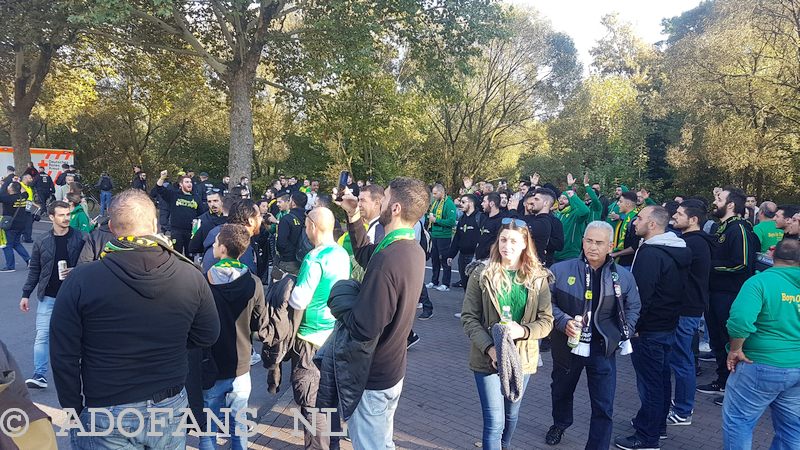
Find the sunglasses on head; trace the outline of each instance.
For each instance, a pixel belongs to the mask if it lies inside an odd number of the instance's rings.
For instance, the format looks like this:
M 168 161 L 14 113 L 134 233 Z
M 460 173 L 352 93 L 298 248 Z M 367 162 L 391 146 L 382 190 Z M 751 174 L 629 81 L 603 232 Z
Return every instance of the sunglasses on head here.
M 509 217 L 507 218 L 502 219 L 501 224 L 504 225 L 508 225 L 512 223 L 516 226 L 521 228 L 523 227 L 527 227 L 527 226 L 526 222 L 522 220 Z

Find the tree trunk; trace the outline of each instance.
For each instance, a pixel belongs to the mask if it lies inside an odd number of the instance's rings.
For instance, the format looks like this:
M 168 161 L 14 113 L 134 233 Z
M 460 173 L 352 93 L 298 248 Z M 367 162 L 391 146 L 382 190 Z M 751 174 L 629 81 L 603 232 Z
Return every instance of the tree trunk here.
M 29 115 L 25 114 L 16 113 L 9 116 L 11 144 L 14 149 L 13 156 L 17 175 L 21 175 L 27 166 L 27 162 L 31 161 L 29 127 L 30 122 Z
M 255 73 L 244 68 L 240 68 L 230 74 L 228 85 L 231 103 L 230 118 L 230 140 L 228 174 L 232 180 L 239 180 L 241 176 L 251 177 L 254 148 L 253 119 L 253 111 L 251 102 Z

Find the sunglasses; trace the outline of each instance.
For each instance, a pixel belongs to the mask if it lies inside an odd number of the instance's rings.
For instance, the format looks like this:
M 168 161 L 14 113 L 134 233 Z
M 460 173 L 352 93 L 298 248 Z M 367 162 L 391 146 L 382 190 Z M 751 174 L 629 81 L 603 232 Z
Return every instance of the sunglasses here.
M 504 225 L 508 225 L 513 223 L 516 226 L 521 228 L 526 227 L 527 227 L 527 223 L 525 221 L 518 219 L 512 218 L 508 217 L 510 218 L 506 218 L 502 219 L 501 224 Z

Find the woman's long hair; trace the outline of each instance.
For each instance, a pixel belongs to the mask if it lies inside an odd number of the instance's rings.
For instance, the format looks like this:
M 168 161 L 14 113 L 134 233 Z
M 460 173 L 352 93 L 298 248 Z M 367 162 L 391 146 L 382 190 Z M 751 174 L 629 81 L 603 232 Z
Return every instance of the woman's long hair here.
M 519 268 L 513 281 L 514 283 L 523 285 L 529 290 L 534 288 L 535 281 L 540 278 L 549 278 L 551 274 L 549 270 L 543 266 L 537 255 L 534 243 L 527 226 L 518 226 L 513 220 L 511 223 L 502 225 L 498 231 L 498 239 L 491 247 L 489 260 L 487 266 L 482 275 L 485 279 L 488 290 L 496 297 L 501 292 L 508 292 L 512 286 L 512 282 L 502 264 L 502 258 L 499 251 L 499 235 L 505 230 L 513 230 L 521 233 L 526 244 L 526 248 L 521 252 Z

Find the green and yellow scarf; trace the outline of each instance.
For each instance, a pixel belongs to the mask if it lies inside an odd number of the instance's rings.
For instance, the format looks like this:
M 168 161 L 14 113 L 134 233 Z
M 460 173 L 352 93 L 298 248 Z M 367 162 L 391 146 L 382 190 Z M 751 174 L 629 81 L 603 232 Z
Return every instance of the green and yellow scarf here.
M 380 242 L 376 247 L 373 253 L 373 256 L 377 254 L 384 249 L 393 243 L 402 240 L 416 240 L 416 235 L 413 229 L 409 228 L 399 228 L 387 234 Z

